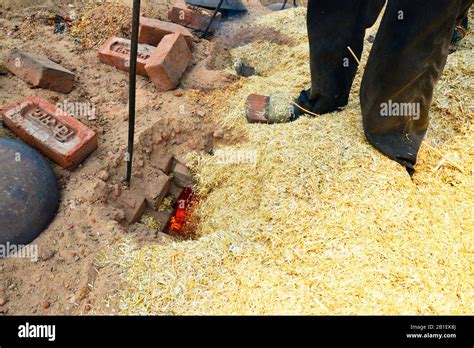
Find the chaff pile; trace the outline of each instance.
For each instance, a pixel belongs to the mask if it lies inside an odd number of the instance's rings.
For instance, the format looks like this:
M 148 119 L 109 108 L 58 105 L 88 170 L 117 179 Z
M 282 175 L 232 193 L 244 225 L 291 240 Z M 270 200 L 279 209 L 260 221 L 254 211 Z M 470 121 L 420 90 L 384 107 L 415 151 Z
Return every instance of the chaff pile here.
M 123 277 L 126 288 L 121 294 L 120 311 L 125 314 L 473 314 L 474 307 L 473 165 L 472 101 L 469 91 L 474 83 L 471 49 L 463 49 L 450 56 L 442 81 L 437 88 L 431 114 L 432 121 L 427 140 L 439 153 L 423 147 L 413 182 L 401 166 L 380 154 L 366 141 L 363 134 L 358 96 L 361 76 L 357 75 L 349 105 L 344 111 L 315 118 L 303 118 L 291 124 L 263 125 L 246 125 L 244 103 L 248 93 L 268 94 L 277 91 L 296 93 L 309 85 L 308 48 L 305 25 L 305 8 L 299 8 L 271 14 L 263 18 L 258 24 L 283 31 L 299 44 L 291 47 L 256 42 L 233 50 L 232 55 L 254 65 L 260 73 L 208 98 L 213 104 L 216 118 L 231 131 L 246 134 L 246 141 L 216 150 L 231 153 L 245 153 L 253 156 L 194 155 L 190 160 L 198 180 L 197 189 L 202 199 L 197 212 L 201 221 L 198 239 L 139 248 L 130 240 L 123 241 L 118 248 L 114 245 L 107 255 L 109 264 L 126 268 Z M 465 168 L 462 173 L 446 161 L 440 165 L 441 154 Z M 366 61 L 370 44 L 366 43 L 362 66 Z
M 111 2 L 100 3 L 94 2 L 88 2 L 82 10 L 82 13 L 78 14 L 78 19 L 71 28 L 70 32 L 73 37 L 79 40 L 81 45 L 85 48 L 96 48 L 111 36 L 116 36 L 129 38 L 131 29 L 131 11 L 129 7 L 122 4 Z

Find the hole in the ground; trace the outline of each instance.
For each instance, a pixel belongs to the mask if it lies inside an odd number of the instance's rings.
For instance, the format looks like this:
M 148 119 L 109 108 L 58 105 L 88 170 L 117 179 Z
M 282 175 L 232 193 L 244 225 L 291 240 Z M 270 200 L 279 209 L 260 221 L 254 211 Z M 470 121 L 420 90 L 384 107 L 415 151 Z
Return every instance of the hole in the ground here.
M 191 151 L 208 152 L 213 148 L 214 138 L 222 136 L 217 131 L 218 127 L 197 112 L 187 115 L 171 115 L 167 118 L 162 119 L 140 134 L 136 142 L 133 161 L 132 183 L 130 189 L 123 185 L 122 181 L 126 168 L 126 163 L 121 157 L 118 165 L 108 169 L 107 175 L 103 175 L 105 180 L 107 200 L 110 207 L 110 217 L 119 222 L 141 242 L 154 242 L 165 233 L 180 239 L 186 239 L 193 238 L 197 225 L 196 219 L 192 218 L 192 212 L 197 200 L 190 188 L 194 185 L 192 174 L 185 164 L 185 156 Z M 183 117 L 188 121 L 183 123 Z
M 252 76 L 256 74 L 256 70 L 255 67 L 253 67 L 244 63 L 241 62 L 241 63 L 237 65 L 236 70 L 237 74 L 240 76 L 244 77 L 248 77 Z
M 149 239 L 155 239 L 161 232 L 161 235 L 165 234 L 180 240 L 190 239 L 195 238 L 199 219 L 194 213 L 199 201 L 198 197 L 193 191 L 191 187 L 174 187 L 173 189 L 174 193 L 166 196 L 163 200 L 162 204 L 155 210 L 148 207 L 140 219 L 135 225 L 139 225 L 138 230 L 141 230 L 141 240 L 147 233 L 143 233 L 143 227 L 147 228 L 149 234 L 152 232 Z M 180 193 L 176 198 L 175 194 L 176 192 Z
M 190 187 L 183 188 L 183 190 L 177 200 L 176 200 L 174 212 L 169 221 L 166 229 L 167 233 L 171 234 L 188 235 L 193 235 L 195 231 L 196 223 L 197 223 L 193 218 L 193 212 L 199 202 L 198 198 Z

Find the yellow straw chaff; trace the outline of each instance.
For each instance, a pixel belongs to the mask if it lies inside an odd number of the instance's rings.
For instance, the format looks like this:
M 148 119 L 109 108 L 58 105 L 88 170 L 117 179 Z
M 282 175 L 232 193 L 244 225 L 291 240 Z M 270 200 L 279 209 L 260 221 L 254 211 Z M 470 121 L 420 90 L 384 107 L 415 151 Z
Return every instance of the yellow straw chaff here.
M 461 49 L 450 57 L 442 80 L 436 89 L 427 141 L 464 167 L 464 173 L 448 165 L 432 170 L 441 160 L 440 156 L 422 147 L 414 180 L 410 179 L 404 168 L 380 154 L 366 141 L 363 133 L 357 95 L 360 84 L 360 71 L 356 77 L 350 102 L 343 111 L 315 118 L 303 118 L 290 124 L 250 125 L 245 122 L 245 97 L 251 93 L 269 94 L 277 90 L 296 94 L 310 83 L 304 7 L 275 13 L 264 17 L 257 24 L 279 30 L 295 38 L 301 44 L 291 47 L 257 42 L 232 50 L 232 56 L 253 63 L 259 74 L 208 97 L 214 108 L 214 117 L 230 131 L 246 137 L 238 144 L 218 148 L 214 156 L 194 154 L 189 159 L 198 181 L 196 189 L 203 199 L 197 210 L 200 221 L 198 239 L 137 247 L 132 240 L 126 240 L 108 251 L 109 263 L 126 269 L 123 275 L 124 289 L 121 293 L 120 311 L 125 314 L 472 314 L 474 310 L 474 291 L 473 185 L 472 174 L 473 162 L 472 105 L 468 91 L 474 83 L 469 49 Z M 369 47 L 366 48 L 360 64 L 365 66 Z

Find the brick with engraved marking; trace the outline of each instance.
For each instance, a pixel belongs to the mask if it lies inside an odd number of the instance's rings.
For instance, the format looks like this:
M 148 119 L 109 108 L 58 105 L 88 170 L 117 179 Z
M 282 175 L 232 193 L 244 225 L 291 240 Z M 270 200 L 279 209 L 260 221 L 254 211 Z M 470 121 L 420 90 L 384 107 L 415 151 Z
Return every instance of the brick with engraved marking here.
M 131 42 L 130 40 L 116 37 L 111 37 L 100 47 L 98 55 L 101 62 L 110 65 L 115 66 L 117 69 L 128 72 L 130 65 L 130 52 Z M 138 76 L 139 75 L 147 77 L 148 75 L 145 69 L 145 66 L 155 49 L 153 46 L 145 44 L 138 44 L 138 48 L 137 63 L 136 67 Z
M 76 119 L 54 105 L 49 103 L 41 98 L 34 96 L 22 100 L 2 110 L 2 118 L 4 123 L 21 138 L 27 143 L 38 149 L 42 153 L 65 169 L 73 169 L 98 147 L 96 133 Z

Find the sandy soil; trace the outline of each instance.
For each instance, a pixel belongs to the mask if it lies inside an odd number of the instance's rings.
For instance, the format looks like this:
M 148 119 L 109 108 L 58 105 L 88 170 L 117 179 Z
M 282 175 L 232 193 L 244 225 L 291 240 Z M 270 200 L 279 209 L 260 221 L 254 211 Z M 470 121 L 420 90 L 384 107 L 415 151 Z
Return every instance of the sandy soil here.
M 11 74 L 0 75 L 0 108 L 28 96 L 36 95 L 52 102 L 67 102 L 95 103 L 96 118 L 76 117 L 99 134 L 99 148 L 79 167 L 70 173 L 52 164 L 59 179 L 61 190 L 61 202 L 57 216 L 50 226 L 33 242 L 38 245 L 39 258 L 36 262 L 26 259 L 0 259 L 0 314 L 81 314 L 97 308 L 97 303 L 102 303 L 101 313 L 113 313 L 117 310 L 114 295 L 121 287 L 118 277 L 120 269 L 101 270 L 100 262 L 104 248 L 126 235 L 148 243 L 160 243 L 161 235 L 141 224 L 127 226 L 119 222 L 121 213 L 115 206 L 114 199 L 127 188 L 121 183 L 126 172 L 124 159 L 127 135 L 127 123 L 128 75 L 98 61 L 96 48 L 85 49 L 67 32 L 63 35 L 53 33 L 53 27 L 44 23 L 36 24 L 31 31 L 29 24 L 32 16 L 40 17 L 52 13 L 64 15 L 73 9 L 80 13 L 81 3 L 75 2 L 73 7 L 60 0 L 23 8 L 6 3 L 0 4 L 0 63 L 4 60 L 10 50 L 16 47 L 30 52 L 44 55 L 76 73 L 76 86 L 70 94 L 64 95 L 41 89 L 32 89 L 23 81 Z M 193 60 L 178 89 L 183 95 L 174 91 L 158 93 L 148 79 L 137 76 L 137 118 L 133 189 L 141 190 L 147 177 L 156 171 L 156 162 L 165 152 L 181 156 L 192 150 L 209 151 L 215 142 L 235 142 L 238 138 L 215 125 L 209 117 L 209 109 L 200 98 L 211 89 L 226 86 L 240 78 L 222 71 L 230 62 L 225 56 L 226 44 L 239 45 L 239 39 L 231 40 L 239 28 L 244 30 L 255 17 L 268 11 L 257 2 L 252 5 L 248 15 L 225 19 L 218 36 L 210 41 L 196 38 Z M 13 133 L 1 124 L 0 136 L 15 138 Z M 155 15 L 165 17 L 166 7 L 150 9 Z M 103 305 L 104 298 L 111 298 Z M 254 36 L 243 40 L 255 40 Z

